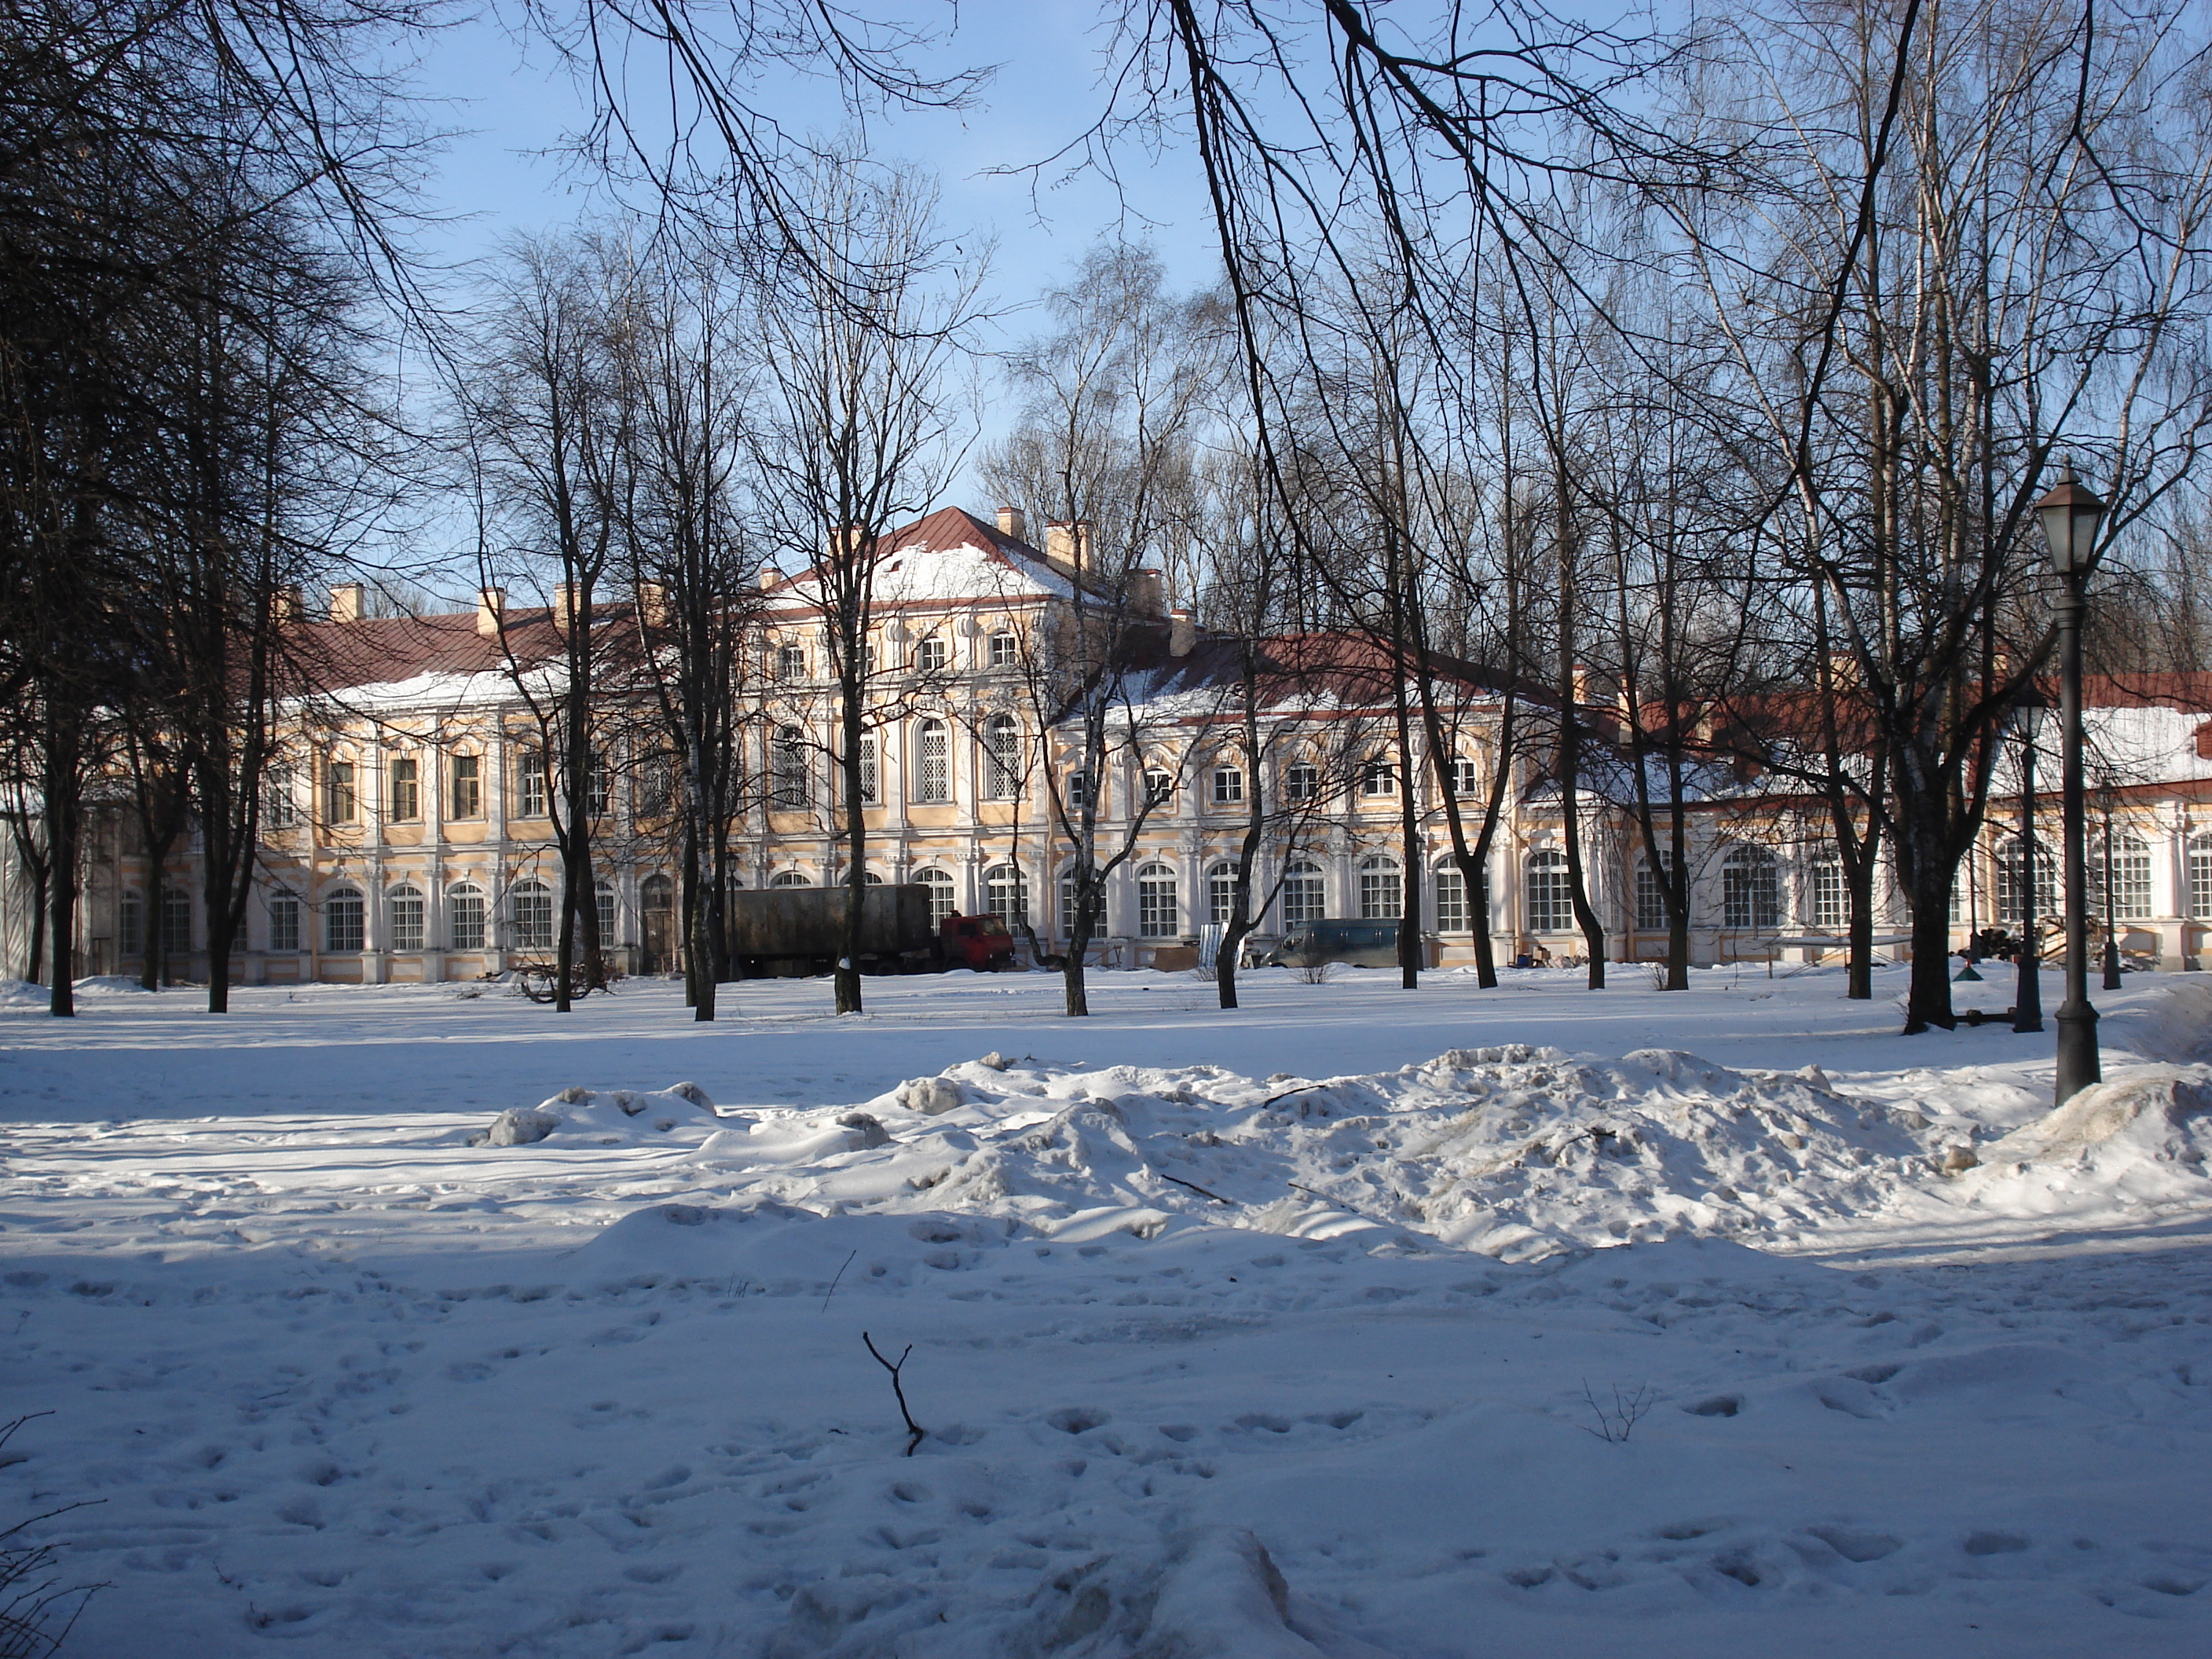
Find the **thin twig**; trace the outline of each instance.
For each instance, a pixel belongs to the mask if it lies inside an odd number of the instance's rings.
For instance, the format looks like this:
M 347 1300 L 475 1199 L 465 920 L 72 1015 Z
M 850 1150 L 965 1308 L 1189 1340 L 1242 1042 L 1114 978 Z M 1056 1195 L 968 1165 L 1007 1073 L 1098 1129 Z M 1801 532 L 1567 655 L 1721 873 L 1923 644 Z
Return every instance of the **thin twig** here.
M 857 1249 L 854 1249 L 842 1265 L 833 1280 L 819 1311 L 825 1312 L 830 1300 L 842 1280 L 843 1273 L 849 1267 L 857 1255 Z
M 913 1419 L 902 1388 L 901 1372 L 913 1346 L 908 1344 L 896 1364 L 886 1359 L 875 1346 L 869 1334 L 863 1331 L 863 1340 L 872 1356 L 890 1372 L 896 1398 L 909 1434 L 904 1455 L 911 1457 L 927 1431 Z
M 1162 1171 L 1155 1170 L 1160 1177 L 1224 1205 L 1231 1205 L 1234 1201 L 1195 1183 Z

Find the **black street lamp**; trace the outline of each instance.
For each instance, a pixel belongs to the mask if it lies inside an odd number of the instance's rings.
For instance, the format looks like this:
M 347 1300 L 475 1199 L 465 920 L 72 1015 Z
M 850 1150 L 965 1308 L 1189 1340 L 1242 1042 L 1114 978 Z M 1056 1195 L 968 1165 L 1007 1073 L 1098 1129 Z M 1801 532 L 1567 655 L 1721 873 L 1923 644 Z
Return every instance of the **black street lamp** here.
M 2037 741 L 2047 709 L 2039 693 L 2031 686 L 2014 713 L 2021 739 L 2021 860 L 2017 881 L 2021 938 L 2018 951 L 2014 1030 L 2017 1033 L 2035 1033 L 2044 1030 L 2040 996 L 2038 901 L 2039 897 L 2035 831 L 2035 766 Z
M 2055 571 L 2064 586 L 2057 616 L 2059 635 L 2063 753 L 2063 895 L 2067 951 L 2064 1000 L 2057 1012 L 2056 1103 L 2061 1104 L 2101 1079 L 2096 1031 L 2098 1016 L 2087 996 L 2087 830 L 2083 764 L 2081 630 L 2086 611 L 2085 584 L 2093 565 L 2106 504 L 2075 481 L 2069 467 L 2037 507 Z

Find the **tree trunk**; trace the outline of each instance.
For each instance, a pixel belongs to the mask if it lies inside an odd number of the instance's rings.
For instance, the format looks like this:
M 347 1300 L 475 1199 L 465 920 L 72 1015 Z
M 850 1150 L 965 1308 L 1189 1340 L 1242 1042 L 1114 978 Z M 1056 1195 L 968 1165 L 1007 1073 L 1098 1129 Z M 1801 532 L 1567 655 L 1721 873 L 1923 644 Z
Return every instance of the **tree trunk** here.
M 75 1016 L 72 977 L 82 763 L 82 735 L 75 720 L 49 708 L 45 723 L 42 783 L 47 856 L 52 872 L 47 895 L 47 937 L 52 962 L 50 1012 L 55 1018 Z

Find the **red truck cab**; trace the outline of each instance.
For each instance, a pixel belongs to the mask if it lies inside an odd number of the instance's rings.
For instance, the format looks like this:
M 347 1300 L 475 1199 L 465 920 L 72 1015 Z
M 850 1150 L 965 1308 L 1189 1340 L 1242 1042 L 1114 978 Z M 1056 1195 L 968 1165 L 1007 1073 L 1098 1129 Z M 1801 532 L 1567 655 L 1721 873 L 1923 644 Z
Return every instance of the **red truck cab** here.
M 940 927 L 940 942 L 946 968 L 965 967 L 980 972 L 1012 967 L 1016 944 L 1002 919 L 993 915 L 970 916 L 953 915 L 945 918 Z

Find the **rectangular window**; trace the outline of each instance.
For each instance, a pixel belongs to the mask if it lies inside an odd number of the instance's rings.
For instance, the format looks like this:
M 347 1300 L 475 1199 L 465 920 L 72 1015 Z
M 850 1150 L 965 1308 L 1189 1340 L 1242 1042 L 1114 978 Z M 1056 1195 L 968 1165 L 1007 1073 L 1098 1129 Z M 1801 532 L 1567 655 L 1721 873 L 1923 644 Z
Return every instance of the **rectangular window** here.
M 457 821 L 480 818 L 483 812 L 482 757 L 475 755 L 453 755 L 450 762 L 450 816 Z
M 390 763 L 390 818 L 394 823 L 409 823 L 419 819 L 421 807 L 418 763 L 414 757 L 396 757 Z
M 586 787 L 586 810 L 589 815 L 597 817 L 606 817 L 611 810 L 612 772 L 611 758 L 605 751 L 595 751 L 590 755 L 587 765 Z
M 121 896 L 118 907 L 118 950 L 123 956 L 137 956 L 143 953 L 144 946 L 144 913 L 143 898 L 136 893 L 126 893 Z
M 1665 931 L 1668 926 L 1664 881 L 1663 866 L 1655 866 L 1647 860 L 1639 863 L 1636 872 L 1635 884 L 1636 927 L 1640 931 Z
M 1294 802 L 1308 802 L 1317 799 L 1320 793 L 1321 776 L 1318 767 L 1306 763 L 1289 766 L 1285 772 L 1285 799 Z
M 595 890 L 595 905 L 600 943 L 603 949 L 615 948 L 617 918 L 617 896 L 611 885 L 601 884 Z
M 2190 914 L 2196 918 L 2212 917 L 2212 836 L 2197 836 L 2190 842 L 2188 856 Z
M 1567 860 L 1558 852 L 1541 852 L 1529 857 L 1526 883 L 1528 928 L 1534 933 L 1560 933 L 1569 931 L 1574 924 Z
M 514 763 L 514 816 L 523 818 L 541 818 L 547 816 L 549 791 L 544 753 L 540 750 L 526 748 L 517 751 Z
M 1090 804 L 1091 795 L 1090 777 L 1086 772 L 1077 772 L 1070 775 L 1066 781 L 1066 805 L 1070 812 L 1079 812 Z
M 332 824 L 351 823 L 356 817 L 357 805 L 355 764 L 349 761 L 331 760 L 326 763 L 325 814 L 325 821 Z
M 1377 758 L 1366 762 L 1362 769 L 1360 788 L 1364 797 L 1388 797 L 1395 795 L 1397 787 L 1395 768 L 1388 760 Z
M 1007 669 L 1018 665 L 1018 643 L 1017 636 L 1011 633 L 998 633 L 990 636 L 988 642 L 988 665 L 994 669 Z
M 1148 803 L 1153 810 L 1172 810 L 1176 789 L 1176 779 L 1172 773 L 1158 769 L 1150 769 L 1145 775 L 1145 787 Z
M 273 831 L 289 830 L 295 826 L 299 816 L 295 795 L 296 776 L 292 767 L 270 768 L 264 781 L 263 808 L 264 827 Z
M 268 900 L 269 948 L 272 952 L 298 952 L 301 947 L 301 905 L 296 896 L 288 892 L 277 892 Z
M 1453 791 L 1455 796 L 1464 798 L 1480 794 L 1480 781 L 1476 762 L 1462 757 L 1452 763 Z
M 533 882 L 519 885 L 512 890 L 511 907 L 515 946 L 520 950 L 544 951 L 553 947 L 555 933 L 553 898 L 550 889 Z
M 1242 769 L 1233 767 L 1224 767 L 1214 769 L 1212 782 L 1212 799 L 1215 805 L 1240 805 L 1244 799 L 1244 780 Z
M 806 652 L 802 645 L 784 645 L 778 650 L 776 660 L 776 678 L 786 681 L 799 681 L 806 678 Z
M 933 637 L 919 641 L 915 650 L 915 665 L 917 672 L 940 672 L 946 668 L 949 659 L 949 644 L 945 639 Z

